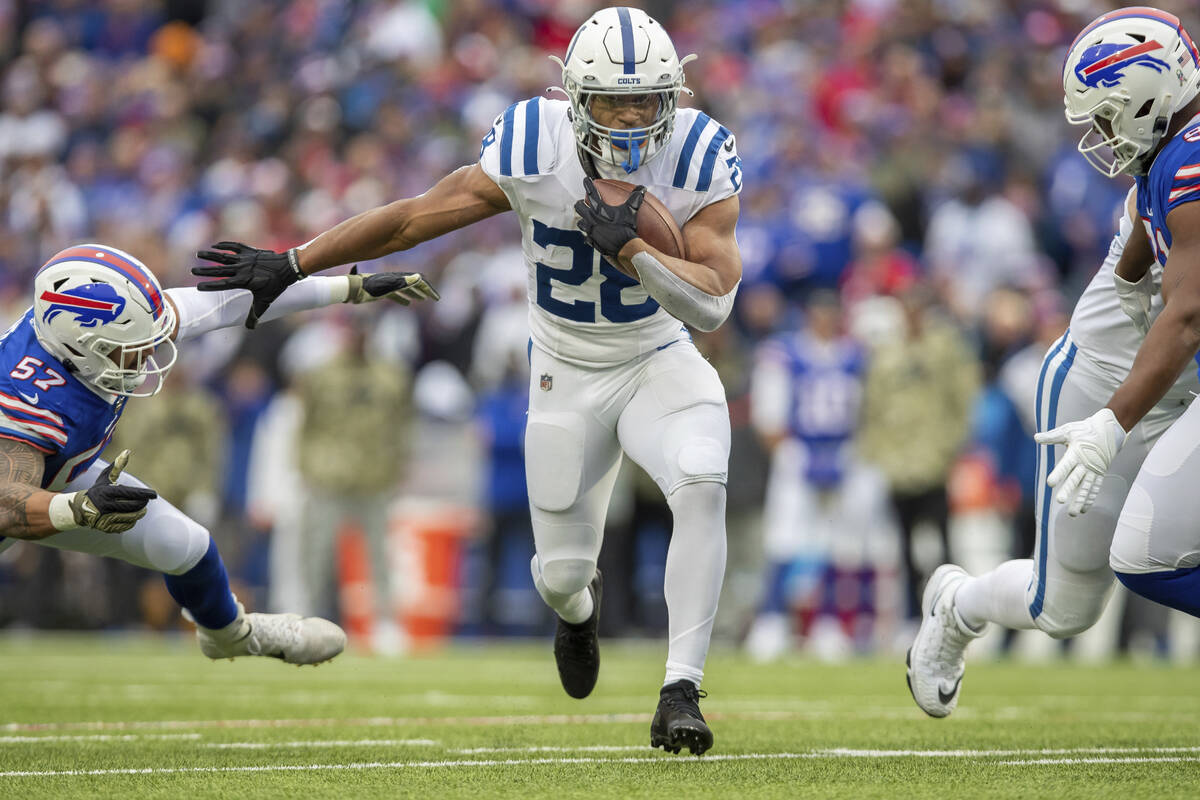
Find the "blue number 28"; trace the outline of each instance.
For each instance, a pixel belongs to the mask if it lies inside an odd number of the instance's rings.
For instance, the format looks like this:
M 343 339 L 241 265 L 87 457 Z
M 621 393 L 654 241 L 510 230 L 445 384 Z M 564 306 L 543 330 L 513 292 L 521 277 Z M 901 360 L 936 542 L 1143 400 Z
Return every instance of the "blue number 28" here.
M 592 276 L 598 263 L 600 273 L 604 278 L 600 285 L 600 313 L 605 320 L 617 323 L 634 321 L 650 316 L 659 308 L 658 303 L 650 297 L 635 305 L 622 304 L 621 293 L 623 289 L 637 285 L 636 281 L 615 269 L 588 244 L 581 231 L 552 228 L 536 220 L 532 220 L 534 242 L 541 247 L 562 246 L 570 249 L 572 256 L 571 268 L 556 268 L 538 261 L 536 272 L 537 282 L 536 303 L 548 312 L 571 321 L 596 323 L 595 302 L 580 300 L 565 302 L 552 296 L 553 281 L 569 286 L 581 286 Z

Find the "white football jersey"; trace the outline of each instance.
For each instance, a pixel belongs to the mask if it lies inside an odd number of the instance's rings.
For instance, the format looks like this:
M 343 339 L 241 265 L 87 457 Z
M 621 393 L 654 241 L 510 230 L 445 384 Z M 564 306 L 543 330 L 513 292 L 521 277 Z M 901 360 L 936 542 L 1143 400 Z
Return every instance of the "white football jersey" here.
M 1114 286 L 1114 270 L 1135 225 L 1126 210 L 1120 219 L 1119 231 L 1111 243 L 1107 257 L 1077 302 L 1070 321 L 1071 336 L 1081 352 L 1120 382 L 1129 372 L 1136 354 L 1144 338 L 1121 308 Z M 1186 399 L 1200 390 L 1200 380 L 1197 376 L 1197 370 L 1188 367 L 1168 392 L 1166 397 Z M 1150 315 L 1152 321 L 1162 310 L 1163 302 L 1160 291 L 1153 297 Z M 1161 285 L 1162 267 L 1155 259 L 1150 267 L 1155 285 Z
M 682 323 L 662 309 L 635 280 L 618 271 L 589 246 L 578 227 L 574 204 L 584 196 L 584 171 L 579 159 L 566 101 L 537 97 L 511 105 L 496 121 L 481 145 L 480 166 L 503 189 L 520 220 L 528 279 L 530 326 L 532 342 L 560 359 L 585 366 L 606 366 L 621 363 L 663 346 L 685 335 Z M 696 109 L 678 109 L 671 141 L 652 160 L 621 180 L 643 185 L 668 208 L 681 227 L 705 206 L 739 193 L 741 186 L 740 163 L 731 131 Z

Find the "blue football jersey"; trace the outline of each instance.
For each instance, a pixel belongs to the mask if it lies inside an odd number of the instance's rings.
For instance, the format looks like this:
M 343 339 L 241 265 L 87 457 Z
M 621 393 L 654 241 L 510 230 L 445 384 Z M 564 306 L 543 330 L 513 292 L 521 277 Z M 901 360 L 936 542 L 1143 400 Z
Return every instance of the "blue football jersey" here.
M 1200 115 L 1198 115 L 1163 147 L 1155 159 L 1147 175 L 1136 177 L 1138 211 L 1146 228 L 1158 263 L 1165 267 L 1173 237 L 1167 225 L 1167 216 L 1177 206 L 1200 199 Z M 1200 353 L 1195 359 L 1200 363 Z
M 848 446 L 857 427 L 861 400 L 864 357 L 860 348 L 850 339 L 841 339 L 831 343 L 821 342 L 804 333 L 776 337 L 768 346 L 787 367 L 791 375 L 789 434 L 804 444 L 807 454 L 805 479 L 812 484 L 826 487 L 838 484 L 844 476 Z
M 38 342 L 34 331 L 31 309 L 0 338 L 0 436 L 25 443 L 46 454 L 42 488 L 59 492 L 97 459 L 110 439 L 125 405 L 125 397 L 106 399 L 88 388 Z

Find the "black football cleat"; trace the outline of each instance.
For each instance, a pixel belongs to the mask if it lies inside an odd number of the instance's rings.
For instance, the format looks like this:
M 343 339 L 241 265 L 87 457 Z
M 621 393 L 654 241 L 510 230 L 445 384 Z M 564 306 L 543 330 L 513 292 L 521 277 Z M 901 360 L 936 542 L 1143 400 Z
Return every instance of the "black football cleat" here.
M 594 608 L 591 617 L 582 623 L 571 624 L 558 617 L 554 645 L 555 659 L 562 686 L 568 695 L 577 699 L 585 698 L 591 693 L 597 681 L 600 663 L 598 633 L 598 624 L 602 593 L 602 573 L 597 569 L 588 589 L 592 595 Z
M 662 688 L 658 707 L 651 725 L 651 748 L 661 747 L 666 751 L 678 754 L 684 746 L 694 755 L 701 755 L 713 746 L 713 734 L 706 724 L 698 705 L 698 700 L 707 695 L 689 680 L 679 680 Z

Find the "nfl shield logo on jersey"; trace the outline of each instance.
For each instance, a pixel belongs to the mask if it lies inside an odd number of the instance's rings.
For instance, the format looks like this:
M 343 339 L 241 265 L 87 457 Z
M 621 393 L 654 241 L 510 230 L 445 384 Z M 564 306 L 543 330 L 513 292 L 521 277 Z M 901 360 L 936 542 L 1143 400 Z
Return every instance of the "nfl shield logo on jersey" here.
M 540 377 L 540 389 L 543 391 L 549 391 L 552 389 L 553 379 L 550 374 L 542 374 Z

